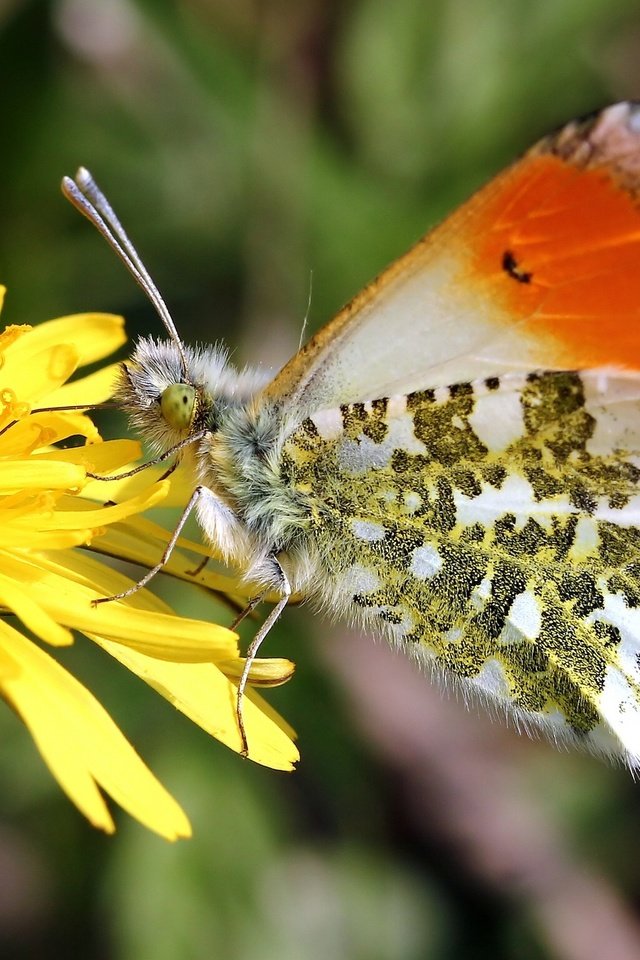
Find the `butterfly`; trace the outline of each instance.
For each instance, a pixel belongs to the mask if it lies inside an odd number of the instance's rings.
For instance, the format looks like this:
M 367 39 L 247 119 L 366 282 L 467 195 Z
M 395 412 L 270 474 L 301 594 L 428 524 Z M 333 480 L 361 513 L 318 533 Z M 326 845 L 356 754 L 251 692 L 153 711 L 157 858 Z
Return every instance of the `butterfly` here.
M 62 181 L 65 195 L 101 230 L 156 306 L 170 339 L 141 338 L 122 370 L 116 396 L 140 433 L 164 459 L 170 454 L 190 471 L 194 488 L 172 542 L 192 509 L 215 552 L 266 593 L 280 597 L 249 646 L 247 665 L 293 594 L 389 640 L 467 696 L 501 706 L 522 727 L 640 765 L 640 104 L 621 103 L 568 125 L 537 143 L 364 289 L 271 379 L 259 372 L 234 370 L 221 346 L 195 348 L 182 343 L 168 310 L 108 202 L 86 170 Z M 248 665 L 238 692 L 241 733 L 241 701 Z

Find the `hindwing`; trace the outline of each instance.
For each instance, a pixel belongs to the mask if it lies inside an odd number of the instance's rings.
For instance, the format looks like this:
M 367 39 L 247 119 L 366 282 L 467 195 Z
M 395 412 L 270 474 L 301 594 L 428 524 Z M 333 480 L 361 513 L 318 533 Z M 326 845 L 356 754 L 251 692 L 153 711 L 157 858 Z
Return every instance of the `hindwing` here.
M 281 463 L 283 480 L 307 501 L 311 538 L 323 573 L 313 591 L 323 604 L 379 633 L 387 635 L 441 673 L 511 709 L 520 718 L 601 750 L 615 750 L 640 764 L 640 470 L 638 464 L 640 409 L 636 380 L 596 370 L 590 373 L 546 372 L 466 383 L 368 402 L 347 405 L 309 417 L 285 442 Z

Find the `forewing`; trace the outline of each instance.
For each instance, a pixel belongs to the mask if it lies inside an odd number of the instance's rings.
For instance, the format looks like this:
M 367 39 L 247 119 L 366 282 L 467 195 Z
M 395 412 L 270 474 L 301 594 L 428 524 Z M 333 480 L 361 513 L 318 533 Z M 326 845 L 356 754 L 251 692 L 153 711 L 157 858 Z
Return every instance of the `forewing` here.
M 545 728 L 555 737 L 584 743 L 594 750 L 622 755 L 632 765 L 640 765 L 640 468 L 640 393 L 637 379 L 604 371 L 584 373 L 551 372 L 462 384 L 321 412 L 306 420 L 285 443 L 281 463 L 283 478 L 309 504 L 309 536 L 320 570 L 310 590 L 327 607 L 389 637 L 444 676 L 510 710 L 523 723 Z
M 519 370 L 584 368 L 609 364 L 640 369 L 640 211 L 637 204 L 640 181 L 640 106 L 623 102 L 583 121 L 576 121 L 539 143 L 518 162 L 499 175 L 364 290 L 290 361 L 269 387 L 266 396 L 295 410 L 309 411 Z

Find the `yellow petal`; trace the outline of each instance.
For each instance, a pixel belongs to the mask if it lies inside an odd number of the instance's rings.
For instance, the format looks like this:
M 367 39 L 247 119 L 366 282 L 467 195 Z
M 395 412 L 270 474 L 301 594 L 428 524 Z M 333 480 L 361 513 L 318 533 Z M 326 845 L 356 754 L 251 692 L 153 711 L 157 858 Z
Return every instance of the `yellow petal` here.
M 10 351 L 22 363 L 31 362 L 30 358 L 37 352 L 50 350 L 61 344 L 73 344 L 76 353 L 78 366 L 82 366 L 102 359 L 115 351 L 126 342 L 123 317 L 104 313 L 84 313 L 63 317 L 40 324 L 31 330 L 28 338 L 22 338 Z
M 55 390 L 71 376 L 78 364 L 78 354 L 74 345 L 65 343 L 56 343 L 44 349 L 33 350 L 32 330 L 4 353 L 4 363 L 2 367 L 2 392 L 11 391 L 17 399 L 37 406 L 40 399 Z M 6 405 L 7 401 L 3 396 L 3 401 Z M 25 369 L 29 371 L 25 377 Z M 23 343 L 27 345 L 23 350 Z
M 0 675 L 1 691 L 23 719 L 50 770 L 68 796 L 94 825 L 108 832 L 113 832 L 114 824 L 98 787 L 102 787 L 115 801 L 147 827 L 169 840 L 190 836 L 190 825 L 182 809 L 148 769 L 98 701 L 76 680 L 42 650 L 0 621 L 3 657 L 13 659 L 18 672 Z
M 18 528 L 14 525 L 8 525 L 0 526 L 0 547 L 8 549 L 61 550 L 87 544 L 88 534 L 87 530 L 61 531 L 32 530 L 27 527 Z
M 0 368 L 4 365 L 6 353 L 13 345 L 17 343 L 25 336 L 33 330 L 33 326 L 26 324 L 20 325 L 9 325 L 0 331 Z
M 109 473 L 113 470 L 117 470 L 138 459 L 140 455 L 140 445 L 137 440 L 107 440 L 103 443 L 94 443 L 70 450 L 56 451 L 52 455 L 59 453 L 66 457 L 78 457 L 72 462 L 83 463 L 91 473 Z M 169 484 L 166 484 L 166 488 L 163 493 L 163 499 L 166 499 L 169 489 Z
M 110 654 L 143 679 L 203 729 L 237 752 L 242 749 L 236 714 L 236 687 L 212 664 L 169 663 L 151 659 L 136 651 L 100 638 L 95 638 Z M 249 748 L 249 758 L 258 763 L 278 770 L 291 771 L 299 758 L 299 753 L 286 731 L 291 729 L 277 722 L 275 710 L 269 716 L 253 702 L 253 697 L 248 694 L 243 703 L 243 715 Z
M 261 687 L 274 687 L 279 686 L 289 681 L 295 672 L 295 663 L 287 659 L 281 658 L 254 658 L 249 673 L 249 683 Z M 218 662 L 217 666 L 222 670 L 229 679 L 239 681 L 242 675 L 245 664 L 244 657 L 231 660 Z
M 63 497 L 56 504 L 57 510 L 40 511 L 33 509 L 15 522 L 14 527 L 23 524 L 32 528 L 58 530 L 83 528 L 88 531 L 122 520 L 141 510 L 149 509 L 162 502 L 167 487 L 161 483 L 150 488 L 138 497 L 110 506 L 95 508 L 93 504 L 79 498 Z M 37 463 L 36 458 L 31 458 L 30 463 Z M 62 506 L 67 506 L 72 509 L 61 509 Z M 0 517 L 2 516 L 0 503 Z
M 71 632 L 60 625 L 20 587 L 17 580 L 0 575 L 0 602 L 7 609 L 12 611 L 32 633 L 54 646 L 70 646 L 73 642 L 73 636 Z
M 51 394 L 46 396 L 46 405 L 55 406 L 78 404 L 95 404 L 104 402 L 112 396 L 119 371 L 121 367 L 121 363 L 113 363 L 91 374 L 63 385 Z
M 82 464 L 87 471 L 98 473 L 106 473 L 125 465 L 136 459 L 140 452 L 140 445 L 136 440 L 120 439 L 91 444 L 67 449 L 55 449 L 45 453 L 34 454 L 30 459 L 40 462 L 44 460 L 62 461 Z M 167 483 L 163 500 L 169 492 L 169 487 Z
M 39 414 L 32 414 L 14 423 L 0 435 L 0 457 L 5 458 L 26 456 L 33 451 L 73 436 L 82 436 L 91 442 L 99 439 L 97 428 L 85 414 L 48 412 Z
M 143 600 L 137 592 L 128 602 L 118 601 L 102 603 L 95 609 L 91 604 L 92 600 L 107 597 L 134 582 L 116 572 L 96 563 L 91 580 L 83 582 L 71 579 L 70 570 L 45 557 L 33 560 L 16 555 L 0 554 L 0 572 L 19 580 L 38 604 L 60 623 L 88 634 L 98 634 L 117 639 L 122 643 L 143 651 L 149 656 L 185 662 L 200 663 L 238 656 L 236 635 L 223 627 L 162 612 L 151 613 L 139 607 Z M 84 557 L 81 562 L 89 570 L 90 558 Z
M 71 463 L 39 461 L 32 458 L 28 459 L 0 462 L 0 488 L 3 492 L 18 491 L 27 488 L 36 490 L 41 489 L 65 490 L 78 489 L 84 481 L 85 471 L 82 467 Z
M 285 733 L 287 737 L 293 741 L 297 740 L 297 734 L 295 730 L 272 706 L 269 702 L 264 699 L 254 687 L 247 687 L 245 693 L 245 697 L 249 700 L 259 709 L 262 714 L 276 723 L 281 730 Z

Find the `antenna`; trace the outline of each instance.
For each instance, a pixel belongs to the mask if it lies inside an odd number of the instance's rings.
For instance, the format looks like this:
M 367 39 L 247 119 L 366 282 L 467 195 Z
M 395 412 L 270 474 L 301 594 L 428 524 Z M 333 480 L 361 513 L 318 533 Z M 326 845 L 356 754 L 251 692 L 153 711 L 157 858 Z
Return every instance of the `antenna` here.
M 74 179 L 63 177 L 61 188 L 64 195 L 95 227 L 116 253 L 145 293 L 157 312 L 179 353 L 185 379 L 187 375 L 187 362 L 183 344 L 164 300 L 107 199 L 87 169 L 80 166 Z

